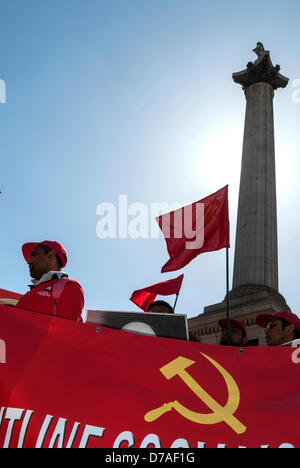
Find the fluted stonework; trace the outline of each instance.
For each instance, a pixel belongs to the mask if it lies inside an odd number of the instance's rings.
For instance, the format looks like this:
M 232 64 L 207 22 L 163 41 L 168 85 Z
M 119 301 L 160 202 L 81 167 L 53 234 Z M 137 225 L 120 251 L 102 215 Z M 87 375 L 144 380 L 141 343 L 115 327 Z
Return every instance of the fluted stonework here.
M 246 91 L 247 106 L 246 111 L 239 202 L 237 224 L 233 284 L 233 288 L 249 284 L 265 285 L 277 290 L 278 286 L 277 224 L 274 141 L 273 106 L 274 90 L 268 83 L 257 83 L 250 86 Z

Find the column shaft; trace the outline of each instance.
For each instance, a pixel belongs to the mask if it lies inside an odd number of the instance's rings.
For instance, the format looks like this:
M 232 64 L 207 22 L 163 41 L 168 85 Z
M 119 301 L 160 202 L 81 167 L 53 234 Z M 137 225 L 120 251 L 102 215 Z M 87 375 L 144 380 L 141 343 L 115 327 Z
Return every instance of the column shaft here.
M 233 282 L 233 288 L 244 285 L 264 285 L 278 290 L 278 258 L 277 235 L 276 192 L 274 138 L 273 102 L 274 90 L 270 84 L 261 82 L 251 85 L 245 92 L 247 102 L 246 110 L 239 200 L 236 237 Z

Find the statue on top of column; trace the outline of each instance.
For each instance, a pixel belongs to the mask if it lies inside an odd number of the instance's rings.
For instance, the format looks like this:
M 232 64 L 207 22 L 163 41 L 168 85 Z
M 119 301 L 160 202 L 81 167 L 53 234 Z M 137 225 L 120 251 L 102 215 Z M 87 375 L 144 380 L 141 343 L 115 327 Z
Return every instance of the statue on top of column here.
M 258 58 L 253 62 L 248 62 L 247 68 L 239 72 L 233 74 L 233 80 L 238 84 L 242 85 L 244 92 L 252 85 L 256 83 L 262 82 L 267 83 L 273 87 L 273 91 L 279 88 L 284 88 L 287 86 L 289 79 L 279 73 L 280 69 L 279 65 L 273 66 L 270 56 L 270 52 L 266 50 L 261 42 L 257 42 L 257 47 L 252 51 L 255 52 Z
M 265 50 L 263 44 L 261 42 L 257 42 L 257 45 L 255 49 L 253 49 L 253 53 L 254 51 L 257 55 L 259 59 L 260 58 L 265 54 Z

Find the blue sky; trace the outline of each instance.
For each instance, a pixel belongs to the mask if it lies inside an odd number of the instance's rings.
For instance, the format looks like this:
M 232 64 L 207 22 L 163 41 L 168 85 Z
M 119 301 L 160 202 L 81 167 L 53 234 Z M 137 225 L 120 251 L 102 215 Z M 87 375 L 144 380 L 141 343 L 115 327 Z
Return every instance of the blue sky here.
M 24 293 L 30 280 L 27 267 L 20 252 L 23 242 L 53 239 L 61 241 L 69 252 L 68 274 L 84 286 L 87 308 L 113 310 L 139 310 L 128 300 L 134 290 L 184 273 L 185 277 L 176 311 L 192 317 L 202 312 L 204 306 L 220 302 L 225 294 L 225 251 L 203 254 L 182 270 L 163 275 L 159 272 L 168 258 L 164 239 L 99 239 L 95 231 L 99 218 L 95 212 L 100 203 L 113 203 L 117 208 L 120 194 L 127 195 L 128 204 L 141 203 L 150 208 L 151 203 L 192 203 L 229 184 L 231 234 L 230 267 L 232 271 L 245 107 L 245 99 L 241 88 L 233 82 L 231 75 L 256 58 L 252 50 L 260 40 L 270 52 L 273 63 L 281 65 L 281 72 L 290 78 L 289 88 L 277 91 L 274 98 L 277 180 L 279 253 L 279 290 L 294 311 L 299 314 L 298 275 L 300 230 L 297 209 L 300 199 L 298 183 L 300 138 L 299 129 L 300 103 L 294 102 L 292 82 L 300 78 L 299 41 L 298 24 L 300 5 L 297 1 L 253 1 L 250 5 L 240 1 L 159 0 L 0 0 L 0 78 L 6 82 L 6 104 L 0 104 L 0 172 L 1 254 L 0 287 Z

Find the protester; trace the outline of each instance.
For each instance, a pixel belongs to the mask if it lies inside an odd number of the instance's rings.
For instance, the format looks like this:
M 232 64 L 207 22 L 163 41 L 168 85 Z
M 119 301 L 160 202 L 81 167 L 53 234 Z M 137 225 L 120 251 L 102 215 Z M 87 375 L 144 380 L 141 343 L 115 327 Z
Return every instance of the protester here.
M 147 312 L 162 313 L 166 313 L 171 314 L 169 313 L 174 313 L 174 310 L 171 305 L 167 303 L 168 302 L 162 300 L 158 300 L 151 303 L 148 307 Z M 201 339 L 191 332 L 189 330 L 189 341 L 196 341 L 200 343 Z
M 300 320 L 298 316 L 288 311 L 281 311 L 271 314 L 262 314 L 256 317 L 256 324 L 265 329 L 265 334 L 268 347 L 269 346 L 278 346 L 283 345 L 292 341 L 296 339 L 300 338 Z
M 147 312 L 167 313 L 174 313 L 174 310 L 170 304 L 165 301 L 161 300 L 159 300 L 151 303 L 148 307 Z
M 244 325 L 241 321 L 234 319 L 230 319 L 230 346 L 245 346 L 248 341 L 247 331 Z M 218 323 L 221 328 L 222 332 L 220 340 L 220 345 L 229 346 L 227 335 L 227 319 L 221 319 Z
M 22 248 L 23 255 L 28 265 L 33 284 L 30 287 L 30 291 L 23 295 L 19 300 L 16 306 L 23 309 L 56 316 L 76 321 L 81 321 L 81 316 L 84 304 L 84 294 L 81 286 L 76 280 L 68 279 L 68 275 L 61 269 L 67 265 L 67 253 L 63 246 L 58 242 L 50 240 L 36 243 L 25 243 Z

